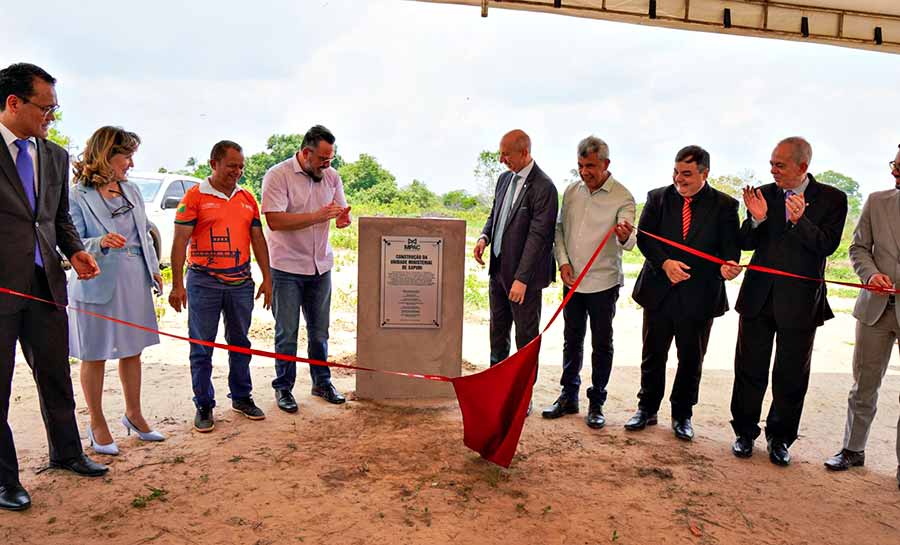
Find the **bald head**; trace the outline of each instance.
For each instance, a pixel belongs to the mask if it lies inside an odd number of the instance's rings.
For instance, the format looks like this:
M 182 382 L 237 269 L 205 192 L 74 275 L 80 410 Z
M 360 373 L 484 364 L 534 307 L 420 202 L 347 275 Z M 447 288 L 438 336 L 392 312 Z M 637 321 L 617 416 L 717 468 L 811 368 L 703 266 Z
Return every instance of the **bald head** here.
M 516 129 L 505 134 L 501 140 L 500 145 L 500 162 L 507 166 L 512 172 L 519 172 L 531 162 L 531 141 L 529 136 L 522 130 Z

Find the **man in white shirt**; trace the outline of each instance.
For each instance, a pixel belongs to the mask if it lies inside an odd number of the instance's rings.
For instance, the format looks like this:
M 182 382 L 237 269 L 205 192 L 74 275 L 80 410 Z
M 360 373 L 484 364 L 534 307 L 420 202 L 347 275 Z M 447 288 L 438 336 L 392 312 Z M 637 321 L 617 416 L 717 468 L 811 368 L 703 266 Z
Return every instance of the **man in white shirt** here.
M 327 360 L 327 343 L 330 318 L 331 274 L 334 258 L 329 239 L 330 220 L 335 219 L 336 228 L 347 228 L 351 221 L 341 178 L 331 164 L 334 157 L 335 136 L 326 128 L 317 124 L 305 134 L 299 151 L 290 158 L 270 168 L 263 180 L 261 209 L 267 220 L 266 231 L 273 278 L 273 312 L 275 319 L 275 348 L 277 353 L 296 356 L 299 316 L 302 310 L 307 328 L 307 354 L 310 359 Z M 276 377 L 273 383 L 279 408 L 291 414 L 299 409 L 291 392 L 296 378 L 296 362 L 276 360 Z M 312 394 L 334 404 L 345 403 L 345 398 L 332 386 L 330 368 L 311 364 Z
M 622 250 L 632 250 L 636 242 L 633 226 L 636 206 L 633 196 L 608 170 L 610 162 L 608 145 L 599 138 L 590 135 L 578 144 L 578 171 L 582 180 L 570 184 L 564 192 L 555 238 L 555 256 L 558 264 L 565 297 L 610 228 L 615 228 L 615 235 L 601 251 L 564 310 L 563 372 L 560 381 L 562 389 L 559 398 L 541 413 L 544 418 L 552 419 L 579 412 L 579 392 L 587 322 L 589 317 L 592 336 L 592 385 L 587 391 L 590 407 L 585 421 L 590 428 L 599 429 L 606 425 L 602 409 L 607 397 L 606 387 L 611 373 L 613 358 L 613 333 L 612 324 L 620 288 L 624 283 L 622 264 Z

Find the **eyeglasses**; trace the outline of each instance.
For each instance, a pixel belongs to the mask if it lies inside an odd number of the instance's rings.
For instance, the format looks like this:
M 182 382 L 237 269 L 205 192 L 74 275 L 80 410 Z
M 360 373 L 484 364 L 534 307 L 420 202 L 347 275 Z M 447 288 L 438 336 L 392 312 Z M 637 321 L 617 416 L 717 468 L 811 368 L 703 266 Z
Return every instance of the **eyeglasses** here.
M 108 191 L 113 194 L 121 196 L 126 203 L 110 212 L 113 218 L 122 215 L 126 214 L 134 209 L 134 204 L 129 201 L 125 195 L 121 192 L 113 190 Z
M 60 106 L 59 104 L 54 104 L 46 106 L 42 106 L 29 100 L 28 98 L 16 95 L 26 104 L 30 104 L 41 110 L 43 116 L 48 117 L 54 114 L 59 110 Z
M 900 170 L 900 163 L 899 163 L 895 161 L 891 161 L 890 163 L 889 161 L 889 166 L 890 166 L 892 170 Z

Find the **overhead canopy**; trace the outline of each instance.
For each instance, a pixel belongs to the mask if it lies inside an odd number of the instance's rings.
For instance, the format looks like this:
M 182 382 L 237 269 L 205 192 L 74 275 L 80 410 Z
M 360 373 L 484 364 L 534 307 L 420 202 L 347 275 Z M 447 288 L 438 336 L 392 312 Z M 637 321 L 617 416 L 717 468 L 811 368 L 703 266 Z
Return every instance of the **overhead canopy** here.
M 483 17 L 488 16 L 489 9 L 497 8 L 544 12 L 664 27 L 814 42 L 900 54 L 900 0 L 602 0 L 417 0 L 428 2 L 479 6 Z

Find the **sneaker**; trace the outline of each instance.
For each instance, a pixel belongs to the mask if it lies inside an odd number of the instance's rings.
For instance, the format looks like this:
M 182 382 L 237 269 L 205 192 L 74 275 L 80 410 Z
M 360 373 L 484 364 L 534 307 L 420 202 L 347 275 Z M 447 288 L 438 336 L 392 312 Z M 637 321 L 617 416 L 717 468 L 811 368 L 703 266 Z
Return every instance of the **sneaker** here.
M 232 399 L 232 407 L 233 411 L 237 412 L 252 420 L 260 420 L 265 419 L 265 414 L 260 408 L 256 406 L 251 397 L 240 399 Z
M 204 433 L 211 432 L 215 426 L 211 407 L 202 407 L 197 409 L 194 422 L 194 429 L 199 432 Z

